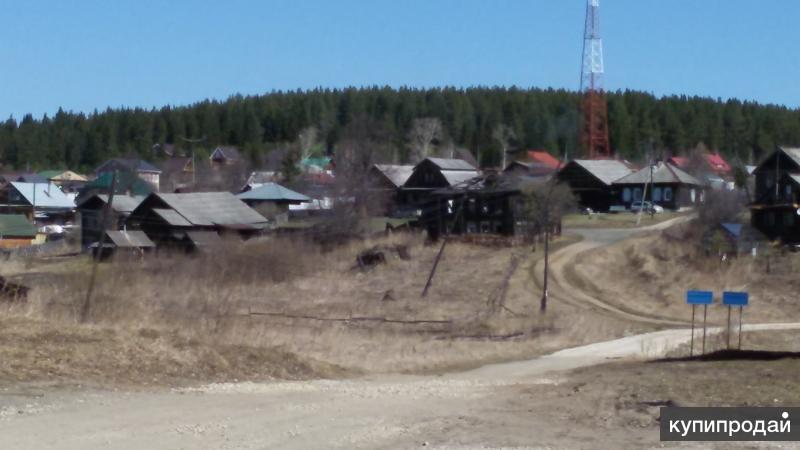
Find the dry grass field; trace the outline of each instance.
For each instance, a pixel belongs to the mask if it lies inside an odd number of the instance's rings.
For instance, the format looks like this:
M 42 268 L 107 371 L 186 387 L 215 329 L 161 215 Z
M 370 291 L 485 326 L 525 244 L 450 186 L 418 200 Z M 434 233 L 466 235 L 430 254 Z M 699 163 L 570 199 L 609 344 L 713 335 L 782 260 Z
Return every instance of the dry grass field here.
M 103 383 L 102 366 L 106 364 L 125 381 L 153 382 L 151 374 L 164 373 L 169 380 L 208 376 L 244 379 L 341 376 L 347 374 L 394 372 L 435 372 L 473 367 L 492 362 L 529 358 L 564 347 L 620 336 L 637 330 L 614 319 L 599 319 L 589 313 L 553 303 L 544 315 L 538 309 L 539 294 L 531 267 L 543 256 L 529 247 L 501 248 L 450 241 L 438 268 L 428 296 L 420 297 L 439 245 L 426 245 L 421 236 L 402 234 L 353 243 L 326 252 L 297 240 L 283 238 L 230 244 L 202 255 L 153 255 L 140 260 L 121 258 L 101 265 L 90 311 L 90 325 L 78 325 L 78 313 L 85 297 L 91 262 L 87 257 L 25 259 L 2 263 L 1 274 L 32 287 L 27 304 L 3 305 L 0 320 L 15 342 L 35 342 L 41 358 L 24 358 L 25 350 L 4 349 L 17 366 L 33 365 L 30 371 L 0 373 L 0 377 L 45 378 L 47 373 L 78 379 L 87 374 Z M 385 250 L 386 263 L 361 271 L 355 261 L 359 252 L 378 245 Z M 498 301 L 513 258 L 521 262 L 509 278 L 503 303 Z M 566 235 L 553 243 L 554 250 L 577 239 Z M 409 250 L 407 260 L 391 249 L 399 245 Z M 91 359 L 93 351 L 114 357 Z M 273 367 L 256 368 L 260 363 Z
M 745 309 L 744 322 L 784 322 L 800 320 L 800 309 L 796 305 L 800 282 L 794 268 L 800 268 L 800 253 L 779 253 L 772 248 L 770 257 L 770 273 L 766 268 L 766 258 L 762 252 L 756 259 L 748 254 L 722 262 L 718 257 L 706 255 L 694 230 L 688 227 L 684 229 L 675 228 L 663 233 L 633 238 L 589 252 L 567 272 L 571 282 L 609 303 L 631 312 L 689 321 L 691 317 L 691 308 L 685 304 L 686 289 L 713 290 L 718 297 L 725 290 L 744 290 L 750 293 L 751 306 Z M 720 305 L 721 299 L 715 298 L 715 305 L 708 309 L 709 324 L 725 324 L 728 310 Z

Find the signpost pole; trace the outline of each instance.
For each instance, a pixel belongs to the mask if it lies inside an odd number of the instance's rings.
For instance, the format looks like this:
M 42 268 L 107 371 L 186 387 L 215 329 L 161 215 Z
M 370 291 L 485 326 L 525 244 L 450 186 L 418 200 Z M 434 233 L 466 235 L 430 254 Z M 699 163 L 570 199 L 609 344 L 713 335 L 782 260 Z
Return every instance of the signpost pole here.
M 728 306 L 727 324 L 726 349 L 730 349 L 730 338 L 731 318 L 731 306 Z
M 706 334 L 706 325 L 707 309 L 707 305 L 702 305 L 704 306 L 703 321 L 703 333 L 702 350 L 702 354 L 705 354 Z
M 693 347 L 694 329 L 695 315 L 696 305 L 692 303 L 692 312 L 691 329 L 690 350 L 690 357 L 694 356 L 693 355 Z
M 739 328 L 738 345 L 738 349 L 741 350 L 742 334 L 742 320 L 743 308 L 741 305 L 739 308 Z

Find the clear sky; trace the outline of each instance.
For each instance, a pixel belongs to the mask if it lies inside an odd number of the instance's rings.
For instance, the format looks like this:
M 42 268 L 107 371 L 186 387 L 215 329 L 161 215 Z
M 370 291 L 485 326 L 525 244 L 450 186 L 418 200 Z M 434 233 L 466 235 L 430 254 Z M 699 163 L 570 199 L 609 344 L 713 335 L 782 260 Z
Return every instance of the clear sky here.
M 430 87 L 437 86 L 509 85 L 578 89 L 585 0 L 169 0 L 63 0 L 5 1 L 0 16 L 0 116 L 52 113 L 58 109 L 88 111 L 108 107 L 182 105 L 208 98 L 223 99 L 235 93 L 254 94 L 286 89 L 375 85 Z M 800 107 L 800 57 L 798 31 L 800 0 L 601 0 L 601 32 L 604 39 L 607 89 L 638 89 L 661 95 L 674 93 L 727 98 L 731 97 Z

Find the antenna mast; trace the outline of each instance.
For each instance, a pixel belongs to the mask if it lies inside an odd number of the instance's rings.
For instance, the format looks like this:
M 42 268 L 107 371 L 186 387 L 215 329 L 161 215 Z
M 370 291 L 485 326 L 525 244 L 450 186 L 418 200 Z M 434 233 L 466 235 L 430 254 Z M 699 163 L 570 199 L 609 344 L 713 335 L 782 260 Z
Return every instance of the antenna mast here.
M 614 157 L 609 143 L 607 106 L 603 82 L 604 69 L 602 43 L 600 36 L 599 5 L 599 0 L 587 0 L 581 75 L 581 86 L 580 91 L 582 96 L 580 118 L 579 143 L 586 155 L 591 159 L 600 159 Z

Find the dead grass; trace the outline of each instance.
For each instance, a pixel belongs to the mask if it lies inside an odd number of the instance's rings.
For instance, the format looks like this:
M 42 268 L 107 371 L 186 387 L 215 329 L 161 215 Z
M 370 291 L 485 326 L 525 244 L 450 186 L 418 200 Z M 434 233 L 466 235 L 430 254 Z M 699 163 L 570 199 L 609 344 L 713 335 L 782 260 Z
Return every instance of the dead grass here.
M 531 271 L 542 252 L 530 253 L 530 248 L 494 248 L 451 242 L 441 261 L 428 296 L 420 298 L 429 271 L 439 247 L 426 245 L 421 236 L 402 234 L 389 237 L 350 243 L 327 253 L 298 241 L 275 239 L 228 245 L 229 251 L 191 258 L 181 255 L 161 255 L 143 260 L 120 260 L 102 264 L 90 316 L 96 327 L 134 335 L 142 331 L 179 336 L 204 345 L 274 349 L 306 359 L 322 361 L 357 372 L 431 372 L 472 367 L 487 363 L 531 357 L 560 348 L 600 338 L 611 338 L 626 332 L 625 325 L 597 320 L 553 304 L 545 316 L 538 311 L 538 291 Z M 5 308 L 5 317 L 26 317 L 58 326 L 74 326 L 88 282 L 88 260 L 80 259 L 28 266 L 13 272 L 33 286 L 27 306 Z M 387 262 L 365 273 L 355 268 L 356 254 L 375 245 L 406 245 L 412 258 L 405 260 L 387 253 Z M 513 255 L 524 259 L 509 281 L 504 308 L 492 308 Z M 346 319 L 355 318 L 385 318 L 393 322 Z M 568 237 L 554 243 L 554 248 L 574 240 Z
M 793 268 L 800 267 L 800 254 L 786 254 L 771 257 L 772 272 L 766 273 L 766 262 L 763 257 L 753 258 L 748 255 L 722 262 L 718 257 L 706 255 L 699 244 L 701 240 L 690 230 L 678 235 L 673 230 L 658 235 L 634 238 L 590 252 L 571 268 L 570 278 L 601 299 L 622 309 L 648 315 L 689 321 L 691 317 L 691 308 L 685 304 L 685 294 L 688 289 L 713 290 L 718 297 L 725 290 L 747 290 L 751 297 L 751 306 L 745 311 L 745 320 L 763 322 L 780 322 L 800 320 L 800 310 L 796 307 L 796 294 L 800 288 L 800 282 Z M 710 324 L 723 324 L 726 320 L 727 309 L 719 305 L 721 299 L 715 298 L 716 304 L 708 309 L 708 319 Z

